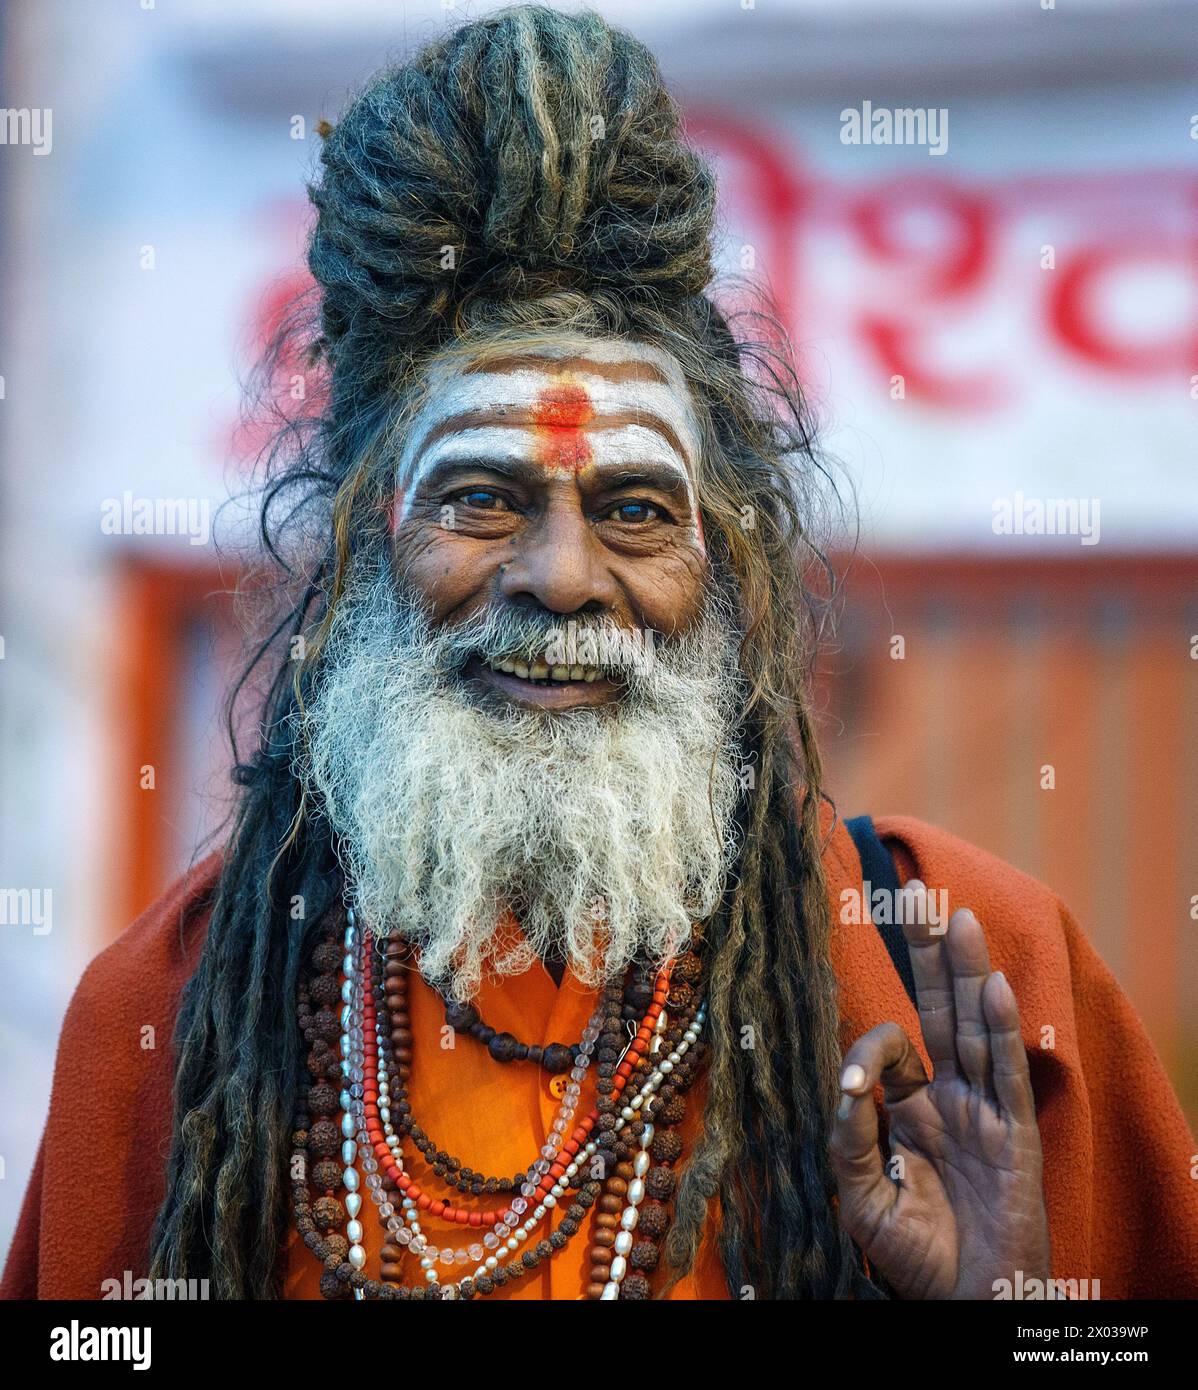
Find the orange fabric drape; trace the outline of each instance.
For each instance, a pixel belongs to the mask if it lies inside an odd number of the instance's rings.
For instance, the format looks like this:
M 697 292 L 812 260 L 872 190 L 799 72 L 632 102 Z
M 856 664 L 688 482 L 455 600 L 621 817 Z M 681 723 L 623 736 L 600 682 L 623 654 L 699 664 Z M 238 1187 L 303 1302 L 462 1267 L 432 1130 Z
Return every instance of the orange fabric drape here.
M 994 967 L 1004 970 L 1019 1000 L 1043 1140 L 1055 1277 L 1101 1279 L 1102 1297 L 1198 1297 L 1198 1185 L 1191 1176 L 1193 1144 L 1176 1100 L 1134 1012 L 1060 900 L 1044 886 L 946 832 L 908 818 L 878 820 L 905 877 L 913 873 L 948 893 L 949 907 L 972 906 L 986 929 Z M 104 1279 L 145 1275 L 150 1232 L 161 1198 L 170 1132 L 171 1038 L 180 988 L 195 968 L 220 859 L 214 855 L 195 869 L 90 965 L 64 1021 L 44 1142 L 32 1175 L 0 1291 L 4 1297 L 99 1297 Z M 412 1084 L 413 1110 L 431 1138 L 475 1167 L 515 1173 L 537 1149 L 554 1110 L 544 1074 L 529 1065 L 497 1065 L 468 1037 L 442 1050 L 440 1009 L 430 992 L 414 982 L 411 1001 L 417 1046 Z M 839 825 L 831 833 L 824 858 L 834 923 L 832 944 L 845 1045 L 877 1023 L 892 1018 L 918 1040 L 915 1013 L 873 926 L 841 923 L 842 894 L 859 889 L 860 867 L 848 833 Z M 594 998 L 567 975 L 559 990 L 540 966 L 520 979 L 485 988 L 480 1004 L 488 1022 L 528 1040 L 572 1040 L 580 1031 Z M 491 1298 L 578 1298 L 584 1283 L 587 1226 L 562 1253 Z M 708 1238 L 694 1277 L 675 1288 L 674 1297 L 728 1297 Z M 288 1296 L 315 1296 L 318 1280 L 315 1260 L 293 1239 L 284 1272 Z M 702 1096 L 692 1095 L 688 1129 L 698 1122 Z M 446 1227 L 431 1220 L 426 1226 L 434 1242 Z

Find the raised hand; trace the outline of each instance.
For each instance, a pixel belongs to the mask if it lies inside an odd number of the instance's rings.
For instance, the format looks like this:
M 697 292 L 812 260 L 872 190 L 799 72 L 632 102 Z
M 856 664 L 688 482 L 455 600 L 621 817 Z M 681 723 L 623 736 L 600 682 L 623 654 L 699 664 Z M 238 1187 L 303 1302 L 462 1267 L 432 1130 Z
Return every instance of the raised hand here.
M 844 1058 L 841 1105 L 832 1132 L 831 1155 L 839 1186 L 841 1223 L 899 1297 L 915 1299 L 993 1299 L 995 1279 L 1049 1277 L 1049 1236 L 1042 1182 L 1042 1154 L 1026 1054 L 1021 1040 L 1017 1002 L 1003 974 L 991 972 L 983 929 L 968 909 L 953 913 L 945 936 L 931 934 L 924 884 L 913 880 L 902 889 L 904 931 L 910 948 L 922 1035 L 935 1072 L 930 1081 L 915 1047 L 896 1023 L 883 1023 L 856 1040 Z M 880 1152 L 878 1118 L 872 1092 L 881 1083 L 889 1126 L 890 1161 Z

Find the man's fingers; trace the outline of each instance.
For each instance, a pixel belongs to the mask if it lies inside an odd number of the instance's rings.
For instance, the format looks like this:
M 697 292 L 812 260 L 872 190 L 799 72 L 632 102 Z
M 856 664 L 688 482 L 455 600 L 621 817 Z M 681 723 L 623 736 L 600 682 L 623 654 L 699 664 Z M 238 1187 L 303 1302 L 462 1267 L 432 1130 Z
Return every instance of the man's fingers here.
M 995 1098 L 991 1072 L 990 1037 L 982 1003 L 983 988 L 990 971 L 988 951 L 982 927 L 970 909 L 959 909 L 950 918 L 946 942 L 947 957 L 952 974 L 956 1019 L 956 1048 L 959 1064 L 972 1085 L 990 1099 Z
M 944 922 L 932 920 L 927 890 L 921 881 L 912 878 L 900 891 L 900 918 L 909 949 L 922 1035 L 937 1078 L 945 1079 L 957 1075 L 956 1019 L 953 983 L 944 943 Z
M 876 1085 L 882 1084 L 886 1104 L 890 1105 L 904 1098 L 927 1083 L 928 1079 L 921 1059 L 904 1031 L 895 1023 L 887 1022 L 877 1026 L 855 1041 L 845 1056 L 841 1073 L 842 1100 L 841 1111 L 847 1115 L 853 1108 L 845 1102 L 871 1096 Z
M 830 1151 L 844 1208 L 857 1214 L 864 1226 L 876 1225 L 896 1198 L 896 1187 L 885 1177 L 879 1141 L 878 1115 L 873 1098 L 874 1088 L 882 1084 L 887 1105 L 896 1102 L 928 1082 L 920 1057 L 901 1028 L 891 1021 L 875 1027 L 856 1041 L 845 1056 L 841 1074 L 841 1100 L 832 1128 Z
M 982 990 L 982 1001 L 989 1034 L 993 1084 L 997 1100 L 1004 1111 L 1014 1120 L 1025 1123 L 1035 1123 L 1035 1105 L 1027 1055 L 1021 1036 L 1018 1007 L 1013 990 L 1003 974 L 997 971 L 988 977 Z

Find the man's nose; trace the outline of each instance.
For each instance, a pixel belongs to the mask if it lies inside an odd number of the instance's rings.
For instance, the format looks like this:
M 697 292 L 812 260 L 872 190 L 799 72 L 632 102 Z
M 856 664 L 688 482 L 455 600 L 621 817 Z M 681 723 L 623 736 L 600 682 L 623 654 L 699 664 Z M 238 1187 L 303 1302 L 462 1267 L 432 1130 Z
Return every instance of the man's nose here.
M 506 599 L 518 602 L 531 600 L 553 613 L 568 614 L 583 611 L 607 611 L 616 605 L 619 590 L 608 566 L 604 552 L 579 504 L 572 502 L 551 507 L 535 525 L 526 529 L 519 539 L 515 556 L 502 567 L 499 583 L 500 591 Z

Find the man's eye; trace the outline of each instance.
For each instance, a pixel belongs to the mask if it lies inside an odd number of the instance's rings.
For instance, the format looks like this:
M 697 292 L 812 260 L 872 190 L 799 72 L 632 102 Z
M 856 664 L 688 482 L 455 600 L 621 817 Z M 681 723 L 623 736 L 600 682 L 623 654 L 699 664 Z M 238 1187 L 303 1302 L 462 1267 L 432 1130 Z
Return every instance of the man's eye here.
M 478 488 L 472 488 L 457 495 L 457 500 L 465 506 L 477 509 L 502 511 L 507 509 L 504 499 L 498 494 L 488 489 Z
M 642 502 L 629 501 L 618 505 L 608 514 L 611 518 L 627 524 L 641 524 L 656 519 L 660 514 L 657 509 L 646 503 Z

